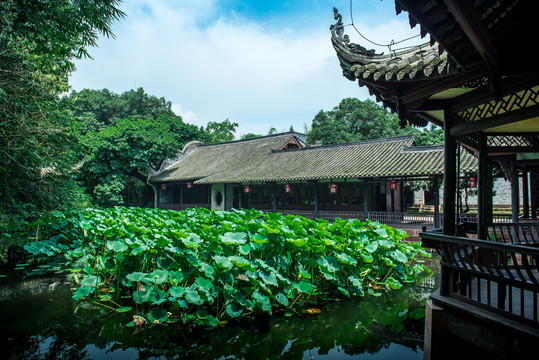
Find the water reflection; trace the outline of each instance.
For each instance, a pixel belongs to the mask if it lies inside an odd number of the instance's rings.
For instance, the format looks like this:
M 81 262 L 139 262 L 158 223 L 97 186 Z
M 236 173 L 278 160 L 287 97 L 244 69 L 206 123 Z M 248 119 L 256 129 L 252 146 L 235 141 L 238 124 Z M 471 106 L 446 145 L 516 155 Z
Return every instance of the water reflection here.
M 112 313 L 87 305 L 78 305 L 72 301 L 70 289 L 58 279 L 40 279 L 33 283 L 25 282 L 0 288 L 0 345 L 8 359 L 237 359 L 345 359 L 349 358 L 374 359 L 394 358 L 405 359 L 422 359 L 424 300 L 436 285 L 434 280 L 419 286 L 389 293 L 380 297 L 367 297 L 359 301 L 331 301 L 316 315 L 296 314 L 287 317 L 284 311 L 279 311 L 270 316 L 261 316 L 230 323 L 226 326 L 212 329 L 158 325 L 150 326 L 138 332 L 125 326 L 131 319 L 126 315 Z

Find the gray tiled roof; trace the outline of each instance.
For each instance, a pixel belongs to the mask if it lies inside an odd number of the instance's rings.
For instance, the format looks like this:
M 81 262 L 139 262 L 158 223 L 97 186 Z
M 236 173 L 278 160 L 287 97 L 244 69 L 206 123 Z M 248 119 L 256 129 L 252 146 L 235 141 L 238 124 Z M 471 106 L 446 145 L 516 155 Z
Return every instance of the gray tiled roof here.
M 194 181 L 198 184 L 288 181 L 348 178 L 393 177 L 434 175 L 443 173 L 443 147 L 415 147 L 411 136 L 326 146 L 315 146 L 301 149 L 277 150 L 293 136 L 303 137 L 296 133 L 285 133 L 260 138 L 209 145 L 200 145 L 177 161 L 149 179 L 155 182 Z M 464 151 L 461 160 L 461 172 L 476 171 L 478 161 L 471 155 Z

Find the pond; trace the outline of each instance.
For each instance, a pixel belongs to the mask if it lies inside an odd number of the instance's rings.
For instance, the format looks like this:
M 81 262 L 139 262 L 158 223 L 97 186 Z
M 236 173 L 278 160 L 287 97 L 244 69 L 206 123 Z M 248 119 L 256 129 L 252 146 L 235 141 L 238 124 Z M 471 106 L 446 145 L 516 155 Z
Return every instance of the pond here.
M 368 296 L 356 301 L 330 301 L 327 306 L 311 313 L 293 314 L 278 311 L 269 316 L 252 317 L 214 328 L 181 327 L 170 325 L 153 325 L 138 329 L 126 326 L 132 319 L 128 315 L 115 313 L 72 300 L 70 287 L 61 276 L 19 280 L 12 275 L 0 279 L 0 345 L 3 355 L 10 359 L 251 359 L 347 359 L 351 358 L 372 359 L 423 359 L 424 301 L 438 284 L 438 260 L 429 260 L 429 265 L 435 275 L 419 285 L 386 293 L 380 297 Z

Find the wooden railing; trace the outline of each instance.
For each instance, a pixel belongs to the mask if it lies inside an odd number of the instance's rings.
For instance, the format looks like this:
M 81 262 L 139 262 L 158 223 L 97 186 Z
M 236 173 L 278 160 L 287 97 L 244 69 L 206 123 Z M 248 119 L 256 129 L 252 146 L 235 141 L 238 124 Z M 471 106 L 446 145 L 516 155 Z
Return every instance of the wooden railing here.
M 539 245 L 539 223 L 532 223 L 523 222 L 519 223 L 497 223 L 492 225 L 488 229 L 489 238 L 494 241 L 507 243 L 528 245 L 535 246 Z
M 426 243 L 438 243 L 442 252 L 440 295 L 456 299 L 534 328 L 539 329 L 538 314 L 539 302 L 538 298 L 539 288 L 539 248 L 533 246 L 492 241 L 472 239 L 445 235 L 433 232 L 422 232 L 421 239 Z

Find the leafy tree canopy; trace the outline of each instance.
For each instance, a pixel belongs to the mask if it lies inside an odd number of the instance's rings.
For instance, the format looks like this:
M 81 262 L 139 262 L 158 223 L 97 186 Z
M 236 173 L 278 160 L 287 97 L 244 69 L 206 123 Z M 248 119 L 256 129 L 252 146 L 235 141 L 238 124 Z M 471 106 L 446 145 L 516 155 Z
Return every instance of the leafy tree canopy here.
M 23 231 L 26 224 L 44 211 L 69 205 L 79 201 L 79 192 L 72 173 L 77 161 L 77 138 L 70 116 L 57 107 L 59 95 L 68 89 L 68 77 L 74 68 L 74 59 L 88 56 L 88 47 L 95 45 L 99 35 L 112 36 L 110 29 L 113 22 L 125 16 L 118 8 L 120 1 L 66 0 L 45 1 L 5 0 L 0 3 L 0 201 L 0 235 L 4 240 L 14 232 Z
M 204 130 L 204 128 L 201 129 L 202 133 L 203 142 L 210 144 L 224 142 L 234 140 L 236 128 L 240 125 L 237 124 L 239 123 L 231 122 L 227 119 L 222 122 L 209 122 Z
M 308 134 L 308 138 L 307 143 L 312 144 L 318 142 L 325 144 L 334 144 L 404 135 L 413 131 L 408 127 L 402 130 L 398 124 L 398 118 L 390 113 L 385 109 L 371 100 L 362 101 L 356 98 L 345 98 L 335 107 L 329 111 L 325 111 L 321 110 L 313 119 L 311 129 Z
M 165 159 L 171 157 L 188 142 L 200 136 L 197 126 L 184 123 L 180 117 L 162 114 L 154 118 L 139 119 L 134 117 L 118 120 L 115 124 L 100 131 L 90 131 L 83 139 L 90 152 L 86 165 L 86 182 L 96 201 L 99 205 L 108 206 L 124 204 L 135 205 L 143 205 L 139 203 L 141 194 L 133 194 L 134 189 L 129 186 L 131 177 L 140 181 L 139 186 L 144 186 L 149 165 L 157 170 Z M 133 195 L 137 199 L 132 199 Z
M 67 96 L 62 99 L 62 104 L 68 108 L 79 121 L 81 133 L 98 130 L 108 126 L 113 125 L 121 119 L 132 117 L 140 119 L 147 118 L 156 119 L 160 114 L 175 116 L 171 108 L 172 104 L 163 97 L 159 98 L 155 96 L 145 93 L 143 87 L 136 90 L 130 90 L 121 94 L 117 94 L 107 89 L 98 90 L 84 89 L 79 92 L 73 91 Z
M 442 145 L 444 141 L 444 134 L 442 129 L 433 124 L 428 127 L 421 130 L 414 129 L 414 141 L 417 146 Z

